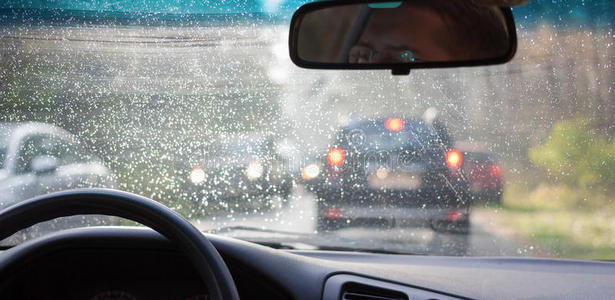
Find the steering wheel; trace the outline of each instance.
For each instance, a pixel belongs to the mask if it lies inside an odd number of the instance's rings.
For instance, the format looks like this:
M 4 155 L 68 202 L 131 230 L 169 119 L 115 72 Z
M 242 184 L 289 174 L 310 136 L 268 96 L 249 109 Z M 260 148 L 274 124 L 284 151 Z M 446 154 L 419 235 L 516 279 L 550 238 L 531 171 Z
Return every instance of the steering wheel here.
M 0 241 L 21 230 L 38 223 L 61 217 L 83 214 L 93 214 L 115 216 L 138 222 L 155 230 L 175 244 L 188 258 L 193 264 L 205 284 L 212 299 L 227 300 L 234 300 L 239 298 L 234 282 L 226 265 L 214 246 L 207 240 L 203 234 L 185 219 L 165 206 L 148 198 L 125 192 L 107 189 L 80 189 L 49 194 L 18 203 L 0 212 Z

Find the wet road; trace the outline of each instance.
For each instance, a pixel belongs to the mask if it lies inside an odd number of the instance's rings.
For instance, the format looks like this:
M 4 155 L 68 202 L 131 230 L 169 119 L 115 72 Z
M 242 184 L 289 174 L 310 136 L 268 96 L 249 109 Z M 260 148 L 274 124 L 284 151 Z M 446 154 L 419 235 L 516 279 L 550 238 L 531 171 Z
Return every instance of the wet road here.
M 471 220 L 471 230 L 468 236 L 456 234 L 439 233 L 427 228 L 407 228 L 402 227 L 384 228 L 347 228 L 336 231 L 319 234 L 319 243 L 324 241 L 329 245 L 339 244 L 350 247 L 382 248 L 388 251 L 407 253 L 442 255 L 497 256 L 523 256 L 528 254 L 522 242 L 502 235 L 498 235 L 498 231 L 493 228 L 488 219 L 480 212 L 472 214 Z M 200 221 L 196 223 L 197 227 L 204 231 L 216 230 L 221 228 L 239 226 L 259 228 L 270 231 L 290 232 L 308 235 L 316 233 L 316 208 L 314 196 L 299 188 L 289 200 L 288 204 L 283 207 L 256 214 L 230 215 L 223 215 Z M 245 239 L 263 240 L 263 233 L 249 230 L 233 230 L 224 234 Z M 284 234 L 273 234 L 275 238 L 279 239 Z

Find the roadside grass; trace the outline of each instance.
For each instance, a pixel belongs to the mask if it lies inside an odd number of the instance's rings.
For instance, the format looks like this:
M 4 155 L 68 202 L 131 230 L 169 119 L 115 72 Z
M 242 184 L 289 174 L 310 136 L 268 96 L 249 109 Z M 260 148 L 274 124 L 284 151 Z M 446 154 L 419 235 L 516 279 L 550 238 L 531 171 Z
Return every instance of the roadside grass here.
M 615 260 L 615 205 L 610 197 L 603 192 L 575 190 L 564 185 L 551 185 L 543 184 L 530 190 L 518 185 L 510 185 L 506 187 L 501 206 L 497 213 L 498 225 L 506 227 L 537 247 L 546 250 L 545 253 L 551 253 L 559 257 L 578 259 L 596 259 Z

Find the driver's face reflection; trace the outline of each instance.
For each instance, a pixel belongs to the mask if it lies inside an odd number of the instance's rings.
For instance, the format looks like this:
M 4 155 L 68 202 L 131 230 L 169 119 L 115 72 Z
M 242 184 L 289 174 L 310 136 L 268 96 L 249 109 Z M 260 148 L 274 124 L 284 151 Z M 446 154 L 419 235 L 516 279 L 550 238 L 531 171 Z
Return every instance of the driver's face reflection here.
M 447 41 L 451 34 L 441 16 L 434 11 L 423 7 L 414 7 L 406 5 L 391 9 L 374 9 L 367 23 L 365 28 L 356 45 L 351 48 L 348 60 L 352 63 L 402 63 L 422 61 L 451 61 L 455 57 L 438 41 Z

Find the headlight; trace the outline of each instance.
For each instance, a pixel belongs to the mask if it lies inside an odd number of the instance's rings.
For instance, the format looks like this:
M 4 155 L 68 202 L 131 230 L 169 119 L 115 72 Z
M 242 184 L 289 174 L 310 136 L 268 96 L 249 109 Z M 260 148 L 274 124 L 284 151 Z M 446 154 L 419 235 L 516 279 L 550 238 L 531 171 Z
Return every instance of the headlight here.
M 197 184 L 197 185 L 202 183 L 207 179 L 207 175 L 203 169 L 199 167 L 196 167 L 192 169 L 190 173 L 190 179 L 192 183 Z
M 261 162 L 257 161 L 253 161 L 249 163 L 248 164 L 246 168 L 246 175 L 248 179 L 253 180 L 257 179 L 262 176 L 264 172 L 264 168 Z
M 320 168 L 315 164 L 310 164 L 303 168 L 301 174 L 303 179 L 308 180 L 314 179 L 315 178 L 319 175 L 320 171 Z
M 387 169 L 383 167 L 380 167 L 376 172 L 376 177 L 380 179 L 384 179 L 388 177 L 389 173 Z

